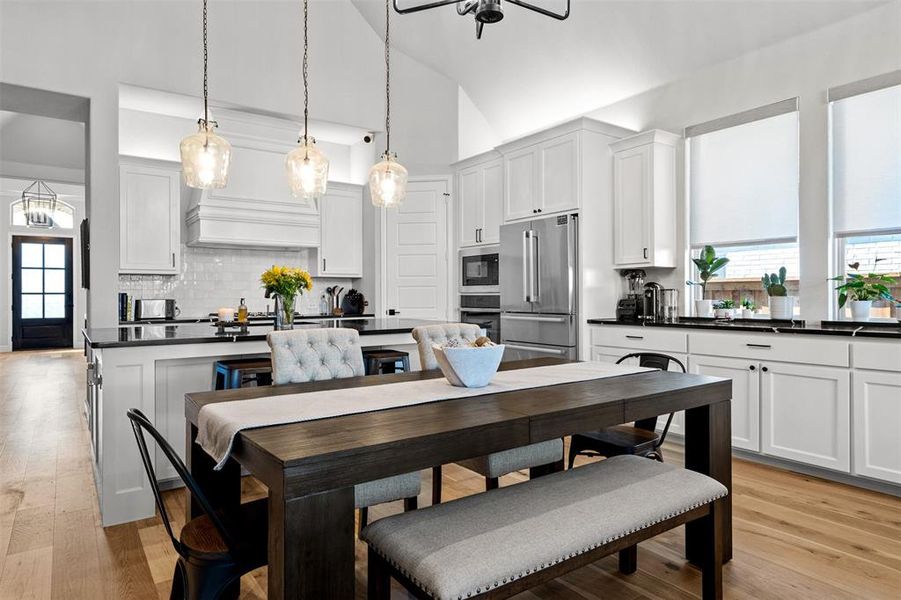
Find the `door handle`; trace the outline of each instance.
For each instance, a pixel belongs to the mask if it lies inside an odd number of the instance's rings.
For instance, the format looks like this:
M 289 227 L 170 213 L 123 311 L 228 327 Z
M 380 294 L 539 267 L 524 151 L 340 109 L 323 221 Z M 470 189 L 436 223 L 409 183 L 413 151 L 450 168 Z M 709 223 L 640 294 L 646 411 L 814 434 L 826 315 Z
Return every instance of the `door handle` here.
M 531 231 L 524 231 L 522 241 L 522 269 L 523 291 L 523 298 L 525 302 L 531 302 L 530 289 L 530 284 L 529 279 L 531 275 L 531 267 L 530 265 L 531 259 L 529 237 Z
M 563 349 L 546 348 L 529 346 L 507 343 L 502 343 L 505 347 L 510 349 L 528 351 L 538 353 L 557 355 L 565 355 L 567 351 Z
M 502 315 L 502 319 L 506 320 L 519 321 L 542 322 L 565 323 L 570 317 L 564 316 L 530 316 L 510 315 Z

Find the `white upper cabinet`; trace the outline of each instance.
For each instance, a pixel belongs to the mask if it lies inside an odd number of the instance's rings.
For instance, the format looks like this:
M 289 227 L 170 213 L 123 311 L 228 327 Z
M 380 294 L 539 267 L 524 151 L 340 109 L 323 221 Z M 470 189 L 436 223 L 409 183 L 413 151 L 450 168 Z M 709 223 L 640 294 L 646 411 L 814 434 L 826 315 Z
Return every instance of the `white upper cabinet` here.
M 506 189 L 504 207 L 504 220 L 509 221 L 540 215 L 579 210 L 579 132 L 572 132 L 505 153 Z
M 119 166 L 120 214 L 120 243 L 119 272 L 135 274 L 178 274 L 180 259 L 180 171 L 176 164 L 135 161 L 123 161 Z
M 541 168 L 541 188 L 540 203 L 536 208 L 540 214 L 578 210 L 579 206 L 579 133 L 571 133 L 540 144 Z
M 539 187 L 540 181 L 540 148 L 536 145 L 514 151 L 506 155 L 504 161 L 504 168 L 506 175 L 506 180 L 504 202 L 504 221 L 509 221 L 533 216 L 537 211 L 540 195 Z
M 675 267 L 677 258 L 676 239 L 676 185 L 675 148 L 680 136 L 658 130 L 652 130 L 641 134 L 615 142 L 610 146 L 614 153 L 614 259 L 616 267 Z
M 499 230 L 502 219 L 503 185 L 503 164 L 500 158 L 495 157 L 460 169 L 457 175 L 459 195 L 459 245 L 463 247 L 499 243 Z
M 319 255 L 319 272 L 320 276 L 343 277 L 362 277 L 362 238 L 363 234 L 362 217 L 362 190 L 360 186 L 329 182 L 327 192 L 319 201 L 319 208 L 321 228 L 321 243 Z

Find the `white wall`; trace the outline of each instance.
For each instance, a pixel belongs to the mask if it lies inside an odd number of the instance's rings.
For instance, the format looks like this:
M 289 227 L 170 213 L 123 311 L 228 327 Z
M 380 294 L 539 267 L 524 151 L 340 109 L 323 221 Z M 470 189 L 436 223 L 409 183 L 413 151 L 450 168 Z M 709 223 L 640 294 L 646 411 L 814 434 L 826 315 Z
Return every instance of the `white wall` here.
M 113 326 L 117 321 L 118 193 L 118 86 L 120 82 L 184 94 L 200 93 L 200 3 L 159 1 L 63 2 L 5 2 L 0 3 L 0 76 L 6 82 L 90 98 L 88 198 L 86 206 L 92 222 L 92 281 L 90 315 L 93 326 Z M 274 2 L 218 2 L 210 7 L 210 88 L 213 99 L 279 113 L 300 113 L 300 3 Z M 319 119 L 380 131 L 383 120 L 383 43 L 347 0 L 314 3 L 310 10 L 311 50 L 311 112 Z M 456 157 L 456 84 L 397 51 L 393 55 L 392 142 L 411 174 L 445 172 Z M 41 32 L 41 44 L 33 44 L 35 31 Z
M 862 79 L 901 68 L 901 3 L 894 2 L 887 5 L 805 35 L 748 54 L 701 71 L 689 77 L 592 112 L 588 116 L 612 123 L 644 129 L 659 128 L 681 133 L 684 127 L 795 96 L 800 96 L 800 218 L 801 276 L 800 299 L 803 317 L 813 322 L 827 318 L 832 295 L 827 279 L 833 272 L 831 259 L 828 159 L 828 139 L 826 91 L 829 87 Z M 686 269 L 649 273 L 649 279 L 657 279 L 667 287 L 682 287 Z M 685 246 L 684 185 L 680 185 L 679 242 Z
M 501 145 L 502 140 L 482 113 L 461 86 L 458 86 L 458 158 L 462 159 L 480 154 Z

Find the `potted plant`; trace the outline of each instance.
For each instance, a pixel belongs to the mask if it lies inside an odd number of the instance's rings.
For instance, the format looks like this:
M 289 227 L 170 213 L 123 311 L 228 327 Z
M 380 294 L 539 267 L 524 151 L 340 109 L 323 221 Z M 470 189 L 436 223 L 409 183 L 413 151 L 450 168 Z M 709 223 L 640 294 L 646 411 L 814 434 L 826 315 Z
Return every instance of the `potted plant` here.
M 794 316 L 794 297 L 788 296 L 785 281 L 787 272 L 786 267 L 781 266 L 778 273 L 766 274 L 762 277 L 762 284 L 769 297 L 770 319 L 779 319 L 792 320 Z
M 312 289 L 312 279 L 309 273 L 302 269 L 291 267 L 274 265 L 261 275 L 261 282 L 265 290 L 267 298 L 275 298 L 275 329 L 292 329 L 294 321 L 296 297 Z
M 741 301 L 742 311 L 742 319 L 754 319 L 754 314 L 757 309 L 756 305 L 751 298 L 746 297 Z
M 720 319 L 729 319 L 733 318 L 735 304 L 733 300 L 729 299 L 723 299 L 714 303 L 715 318 Z
M 868 273 L 864 275 L 859 272 L 860 262 L 855 262 L 848 265 L 856 273 L 850 273 L 846 276 L 839 275 L 830 279 L 832 281 L 843 281 L 835 289 L 839 292 L 838 303 L 839 309 L 843 308 L 850 298 L 852 321 L 868 321 L 870 317 L 870 310 L 874 300 L 886 300 L 891 302 L 895 301 L 887 286 L 895 284 L 895 279 L 887 275 L 876 273 Z M 874 262 L 877 263 L 885 259 L 876 258 Z
M 698 270 L 698 275 L 701 282 L 689 281 L 685 282 L 689 285 L 700 286 L 702 291 L 702 298 L 699 300 L 695 300 L 696 316 L 701 317 L 713 317 L 713 311 L 712 300 L 706 299 L 706 287 L 708 282 L 711 278 L 716 277 L 717 272 L 724 268 L 729 261 L 727 257 L 717 257 L 716 252 L 713 246 L 707 245 L 702 250 L 699 257 L 691 259 Z

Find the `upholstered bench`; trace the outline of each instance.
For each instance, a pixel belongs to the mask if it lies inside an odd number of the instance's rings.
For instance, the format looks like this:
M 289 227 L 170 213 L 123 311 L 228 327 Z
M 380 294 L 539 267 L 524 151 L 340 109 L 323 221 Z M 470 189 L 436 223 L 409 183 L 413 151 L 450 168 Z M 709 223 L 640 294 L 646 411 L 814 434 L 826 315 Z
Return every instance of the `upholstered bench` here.
M 390 578 L 394 578 L 417 597 L 444 600 L 467 598 L 505 598 L 611 554 L 620 551 L 620 570 L 629 574 L 636 569 L 636 543 L 687 522 L 702 518 L 709 551 L 702 567 L 703 599 L 722 598 L 720 530 L 716 500 L 728 494 L 724 485 L 702 474 L 639 457 L 625 455 L 431 507 L 381 519 L 362 530 L 361 538 L 369 544 L 369 600 L 387 600 L 390 596 Z

